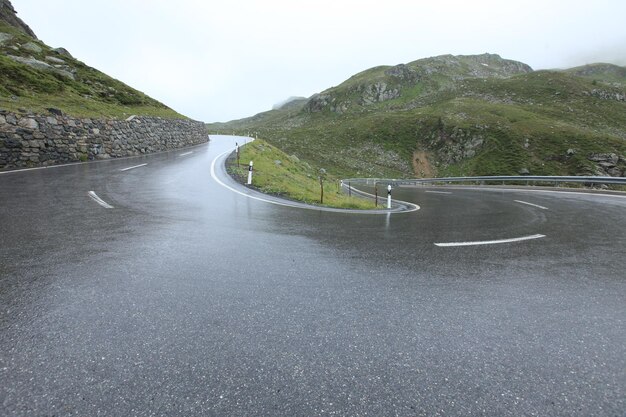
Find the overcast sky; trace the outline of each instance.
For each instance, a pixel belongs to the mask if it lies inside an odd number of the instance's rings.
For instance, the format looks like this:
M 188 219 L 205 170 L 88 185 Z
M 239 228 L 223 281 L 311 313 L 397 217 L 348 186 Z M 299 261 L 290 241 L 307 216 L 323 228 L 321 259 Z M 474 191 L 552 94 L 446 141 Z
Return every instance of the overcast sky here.
M 488 0 L 459 1 L 381 0 L 205 0 L 11 0 L 19 15 L 47 45 L 67 48 L 78 59 L 144 92 L 189 117 L 207 122 L 232 120 L 254 115 L 291 96 L 308 96 L 340 83 L 355 73 L 377 65 L 393 65 L 435 55 L 497 53 L 506 58 L 522 61 L 537 69 L 570 67 L 595 62 L 609 62 L 626 66 L 626 0 L 530 0 L 526 1 Z

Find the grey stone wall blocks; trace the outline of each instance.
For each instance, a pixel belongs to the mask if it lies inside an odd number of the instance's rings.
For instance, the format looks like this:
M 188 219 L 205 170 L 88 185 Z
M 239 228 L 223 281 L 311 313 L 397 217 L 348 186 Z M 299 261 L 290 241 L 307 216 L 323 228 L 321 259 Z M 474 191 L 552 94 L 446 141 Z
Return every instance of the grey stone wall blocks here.
M 126 120 L 82 119 L 61 115 L 22 114 L 0 110 L 0 169 L 44 166 L 97 159 L 103 159 L 133 156 L 185 147 L 208 142 L 208 133 L 204 123 L 192 120 L 174 119 L 164 119 L 157 117 L 131 117 Z

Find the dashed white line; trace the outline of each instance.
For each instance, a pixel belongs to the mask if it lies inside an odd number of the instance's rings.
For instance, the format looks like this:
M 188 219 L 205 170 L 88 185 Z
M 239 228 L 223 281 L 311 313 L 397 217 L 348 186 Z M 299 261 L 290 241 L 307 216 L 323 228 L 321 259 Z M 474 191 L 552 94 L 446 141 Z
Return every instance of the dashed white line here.
M 440 191 L 425 191 L 425 193 L 443 194 L 452 194 L 452 192 Z
M 185 156 L 189 155 L 193 153 L 193 151 L 189 152 L 188 152 L 180 154 L 179 156 Z
M 104 201 L 93 191 L 89 191 L 88 193 L 89 197 L 93 199 L 94 201 L 100 205 L 105 208 L 106 208 L 110 209 L 115 208 Z
M 461 242 L 439 243 L 433 243 L 439 247 L 454 247 L 467 246 L 488 245 L 510 243 L 517 242 L 536 239 L 543 238 L 547 236 L 540 234 L 536 234 L 534 235 L 516 238 L 496 240 L 483 241 L 467 242 Z
M 547 210 L 548 210 L 548 208 L 543 206 L 528 202 L 519 200 L 513 200 L 518 203 L 527 205 L 535 207 L 540 209 Z
M 147 165 L 147 163 L 143 163 L 145 164 L 142 164 L 125 168 L 119 170 L 122 171 L 126 171 L 137 168 L 142 167 Z

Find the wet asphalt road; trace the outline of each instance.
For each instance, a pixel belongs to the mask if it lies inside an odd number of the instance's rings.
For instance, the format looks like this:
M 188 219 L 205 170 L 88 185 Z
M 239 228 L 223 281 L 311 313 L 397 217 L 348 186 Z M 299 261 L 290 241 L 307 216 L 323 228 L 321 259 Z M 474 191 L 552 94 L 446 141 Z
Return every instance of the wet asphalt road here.
M 233 138 L 215 138 L 209 145 L 159 155 L 0 175 L 0 416 L 264 415 L 273 416 L 352 415 L 624 416 L 626 407 L 626 198 L 519 191 L 426 188 L 395 190 L 394 197 L 418 203 L 422 209 L 413 213 L 386 215 L 355 215 L 282 207 L 246 198 L 219 185 L 210 175 L 211 160 L 234 145 Z M 543 233 L 546 238 L 499 245 L 437 248 L 433 243 L 503 239 Z M 115 208 L 106 210 L 88 197 L 90 189 Z M 145 163 L 149 165 L 126 171 L 120 169 Z M 515 200 L 546 206 L 545 210 Z

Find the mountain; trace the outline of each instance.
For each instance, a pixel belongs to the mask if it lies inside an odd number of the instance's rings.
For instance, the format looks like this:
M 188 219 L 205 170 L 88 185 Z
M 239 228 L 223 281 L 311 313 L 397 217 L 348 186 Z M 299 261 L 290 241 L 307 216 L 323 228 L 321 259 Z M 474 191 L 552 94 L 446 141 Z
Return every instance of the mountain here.
M 354 75 L 344 82 L 286 108 L 277 109 L 248 118 L 223 124 L 215 124 L 210 128 L 253 132 L 289 153 L 345 176 L 402 176 L 421 177 L 459 175 L 574 175 L 578 174 L 623 176 L 626 170 L 626 86 L 624 75 L 625 68 L 607 64 L 599 64 L 559 71 L 535 71 L 528 65 L 492 54 L 464 56 L 446 55 L 422 59 L 405 64 L 375 67 Z
M 0 0 L 0 75 L 0 109 L 14 111 L 25 109 L 39 113 L 47 113 L 47 108 L 53 108 L 75 116 L 94 117 L 114 117 L 123 118 L 133 115 L 158 116 L 168 118 L 184 118 L 163 104 L 87 65 L 76 59 L 66 50 L 62 48 L 54 49 L 37 39 L 33 32 L 17 15 L 9 0 Z
M 588 79 L 596 82 L 600 81 L 606 83 L 612 84 L 618 87 L 622 87 L 626 86 L 626 68 L 611 64 L 603 63 L 596 63 L 565 70 L 566 73 Z
M 279 103 L 275 104 L 272 108 L 274 110 L 278 110 L 285 109 L 293 107 L 297 107 L 299 106 L 308 100 L 307 98 L 303 97 L 293 97 L 293 96 Z
M 12 27 L 31 37 L 32 38 L 37 39 L 35 33 L 31 30 L 29 26 L 22 21 L 17 15 L 16 11 L 8 0 L 0 0 L 0 22 Z

